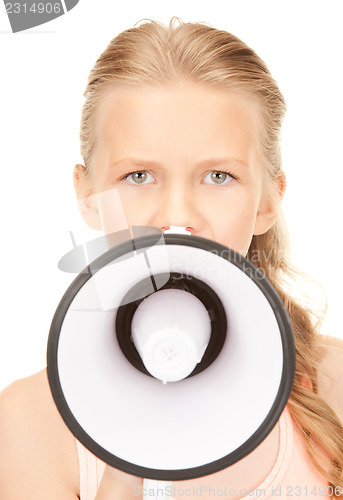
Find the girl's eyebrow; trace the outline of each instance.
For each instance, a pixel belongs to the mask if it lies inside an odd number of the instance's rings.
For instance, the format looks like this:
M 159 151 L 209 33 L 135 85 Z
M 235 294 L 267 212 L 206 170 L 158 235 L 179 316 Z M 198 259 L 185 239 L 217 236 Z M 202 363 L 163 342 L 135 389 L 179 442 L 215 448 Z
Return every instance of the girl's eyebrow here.
M 125 158 L 116 161 L 111 164 L 113 166 L 118 166 L 122 164 L 127 164 L 125 163 L 139 167 L 156 168 L 163 168 L 161 164 L 159 162 L 140 159 L 134 158 Z
M 243 166 L 249 168 L 248 164 L 242 160 L 235 158 L 214 158 L 201 161 L 195 165 L 198 168 L 206 168 L 219 167 L 225 164 L 235 164 Z M 112 166 L 118 166 L 122 164 L 128 164 L 142 168 L 158 168 L 163 170 L 163 164 L 156 161 L 140 159 L 136 158 L 123 158 L 112 163 Z

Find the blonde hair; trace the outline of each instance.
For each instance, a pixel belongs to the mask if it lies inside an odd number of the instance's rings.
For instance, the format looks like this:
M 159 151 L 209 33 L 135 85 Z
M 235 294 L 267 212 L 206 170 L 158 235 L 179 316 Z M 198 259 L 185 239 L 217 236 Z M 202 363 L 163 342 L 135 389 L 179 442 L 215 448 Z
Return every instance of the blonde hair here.
M 185 23 L 174 17 L 168 26 L 149 20 L 120 34 L 112 40 L 96 62 L 90 74 L 85 94 L 85 101 L 82 112 L 80 136 L 82 156 L 87 169 L 91 171 L 96 145 L 95 119 L 100 102 L 106 90 L 110 87 L 137 85 L 179 84 L 183 82 L 197 82 L 216 88 L 238 92 L 250 97 L 256 104 L 260 116 L 259 139 L 261 153 L 269 180 L 275 179 L 281 170 L 280 131 L 286 108 L 283 96 L 265 64 L 254 51 L 232 34 L 201 23 Z M 286 291 L 290 281 L 302 274 L 290 265 L 288 253 L 288 233 L 282 213 L 280 210 L 278 220 L 265 234 L 253 237 L 247 257 L 256 265 L 263 269 L 281 297 L 288 311 L 293 327 L 296 346 L 296 371 L 294 384 L 288 404 L 294 420 L 301 431 L 311 460 L 332 487 L 343 487 L 343 426 L 336 414 L 317 394 L 317 367 L 320 361 L 317 346 L 320 321 L 314 322 L 315 316 L 309 307 L 302 305 Z M 313 390 L 306 389 L 302 384 L 304 375 L 310 379 Z M 272 188 L 273 182 L 269 182 L 269 195 L 276 200 L 275 193 Z

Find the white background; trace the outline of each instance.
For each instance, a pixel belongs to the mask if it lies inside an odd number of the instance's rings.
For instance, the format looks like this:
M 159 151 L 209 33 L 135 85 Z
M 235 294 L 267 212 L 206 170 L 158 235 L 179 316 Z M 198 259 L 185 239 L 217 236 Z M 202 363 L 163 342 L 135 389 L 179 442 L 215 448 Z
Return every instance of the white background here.
M 58 271 L 57 262 L 71 247 L 68 231 L 74 230 L 76 235 L 82 235 L 82 226 L 77 214 L 72 185 L 72 168 L 79 160 L 78 128 L 84 90 L 89 71 L 98 56 L 114 36 L 144 17 L 166 22 L 175 15 L 186 21 L 203 21 L 232 32 L 254 48 L 267 63 L 289 103 L 283 136 L 283 158 L 288 184 L 284 207 L 291 234 L 295 264 L 323 284 L 330 305 L 322 332 L 343 338 L 341 285 L 343 276 L 341 255 L 343 162 L 342 147 L 343 78 L 342 65 L 343 34 L 342 25 L 343 11 L 340 0 L 323 2 L 213 0 L 209 2 L 145 0 L 118 2 L 111 0 L 80 0 L 79 4 L 68 14 L 49 23 L 21 33 L 12 34 L 2 1 L 0 7 L 0 34 L 1 74 L 0 79 L 1 247 L 0 389 L 18 378 L 29 375 L 45 367 L 46 345 L 51 318 L 62 295 L 74 276 Z

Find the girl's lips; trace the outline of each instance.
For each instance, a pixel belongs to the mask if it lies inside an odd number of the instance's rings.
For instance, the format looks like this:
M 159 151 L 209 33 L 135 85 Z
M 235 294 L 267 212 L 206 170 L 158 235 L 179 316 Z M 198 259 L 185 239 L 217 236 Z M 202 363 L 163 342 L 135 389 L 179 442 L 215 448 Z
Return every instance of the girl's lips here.
M 192 234 L 193 230 L 191 227 L 187 226 L 188 227 L 172 226 L 164 226 L 160 228 L 164 234 L 172 234 L 170 233 L 177 234 Z

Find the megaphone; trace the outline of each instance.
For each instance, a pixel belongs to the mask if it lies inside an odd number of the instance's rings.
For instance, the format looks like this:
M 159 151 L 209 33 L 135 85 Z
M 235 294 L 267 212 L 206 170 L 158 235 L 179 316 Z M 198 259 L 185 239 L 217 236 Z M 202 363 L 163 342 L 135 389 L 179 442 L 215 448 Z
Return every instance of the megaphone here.
M 111 466 L 133 475 L 160 481 L 174 481 L 191 479 L 212 474 L 232 465 L 252 452 L 268 435 L 278 420 L 290 396 L 295 371 L 295 350 L 291 323 L 280 298 L 262 271 L 245 258 L 227 247 L 207 239 L 188 234 L 152 234 L 122 242 L 104 253 L 79 274 L 63 296 L 52 321 L 47 348 L 47 369 L 50 388 L 57 407 L 66 424 L 77 439 L 97 457 Z

